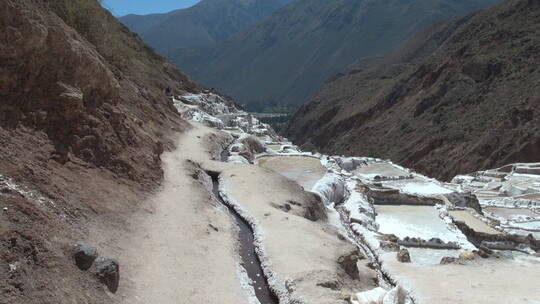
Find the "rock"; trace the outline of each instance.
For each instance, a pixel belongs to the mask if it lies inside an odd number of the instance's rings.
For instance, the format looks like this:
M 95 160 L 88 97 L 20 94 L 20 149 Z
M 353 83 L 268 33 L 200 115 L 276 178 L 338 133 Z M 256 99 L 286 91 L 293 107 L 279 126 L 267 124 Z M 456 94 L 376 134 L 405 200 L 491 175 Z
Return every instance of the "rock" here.
M 394 242 L 396 243 L 400 240 L 399 239 L 396 235 L 392 234 L 381 234 L 379 238 L 382 240 L 386 240 L 390 242 Z
M 361 260 L 366 258 L 357 249 L 347 254 L 342 256 L 338 258 L 338 263 L 341 267 L 351 278 L 356 280 L 360 278 L 357 263 L 360 259 Z
M 15 262 L 17 263 L 7 265 L 9 266 L 9 273 L 13 273 L 17 271 L 19 266 L 19 262 Z
M 326 208 L 320 196 L 313 193 L 307 193 L 306 195 L 310 196 L 305 206 L 303 206 L 304 210 L 302 216 L 311 221 L 327 220 Z
M 249 136 L 241 140 L 241 143 L 247 148 L 250 153 L 257 154 L 261 153 L 266 152 L 266 148 L 265 146 L 260 140 L 253 136 Z
M 538 253 L 534 253 L 533 256 L 538 257 L 540 258 L 540 252 L 536 252 Z
M 98 251 L 95 247 L 82 243 L 78 243 L 75 248 L 73 256 L 76 264 L 79 269 L 84 270 L 88 270 L 92 265 L 98 256 Z
M 336 280 L 331 280 L 329 281 L 318 283 L 316 285 L 321 287 L 326 288 L 333 290 L 340 290 L 342 286 L 341 282 L 340 282 Z
M 410 205 L 421 205 L 434 206 L 438 204 L 444 204 L 444 200 L 434 197 L 428 197 L 408 194 L 399 191 L 399 189 L 388 188 L 386 187 L 381 188 L 375 187 L 368 187 L 366 190 L 366 195 L 372 199 L 374 204 L 378 204 L 382 205 L 387 204 L 397 204 L 395 203 Z
M 478 213 L 483 214 L 482 209 L 477 198 L 473 193 L 467 192 L 451 192 L 453 193 L 446 194 L 445 197 L 453 204 L 458 207 L 466 207 L 471 208 L 478 212 Z
M 469 251 L 464 251 L 459 255 L 459 259 L 464 260 L 474 260 L 475 258 L 475 254 L 473 252 Z
M 493 254 L 493 250 L 490 249 L 484 246 L 480 245 L 479 247 L 480 251 L 482 251 L 490 255 Z
M 397 254 L 397 260 L 402 263 L 410 263 L 411 261 L 410 255 L 408 250 L 404 248 L 405 249 L 401 249 Z
M 484 246 L 478 246 L 479 250 L 474 253 L 477 253 L 480 257 L 485 258 L 489 258 L 492 253 L 493 255 L 493 250 L 490 249 Z
M 483 251 L 475 251 L 474 253 L 479 255 L 480 257 L 485 258 L 489 258 L 490 255 Z
M 100 257 L 95 261 L 96 267 L 97 275 L 102 283 L 104 283 L 112 293 L 115 293 L 118 289 L 120 276 L 119 271 L 119 263 L 114 259 Z
M 444 249 L 458 249 L 461 247 L 457 243 L 451 242 L 446 243 L 441 240 L 437 238 L 433 238 L 427 241 L 419 238 L 412 238 L 406 237 L 402 240 L 399 240 L 398 243 L 399 245 L 407 247 L 427 248 Z
M 385 241 L 382 241 L 380 244 L 381 248 L 386 251 L 395 252 L 399 252 L 400 250 L 400 245 L 397 243 Z
M 440 262 L 441 265 L 453 264 L 458 262 L 460 260 L 454 257 L 443 257 Z

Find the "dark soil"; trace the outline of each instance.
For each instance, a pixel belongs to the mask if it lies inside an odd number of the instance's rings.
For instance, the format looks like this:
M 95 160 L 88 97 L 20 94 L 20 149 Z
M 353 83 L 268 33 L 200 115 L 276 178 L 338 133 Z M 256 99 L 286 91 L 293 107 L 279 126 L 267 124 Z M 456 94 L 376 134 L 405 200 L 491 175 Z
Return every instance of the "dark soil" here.
M 80 271 L 73 261 L 72 250 L 78 240 L 88 241 L 101 252 L 115 253 L 116 239 L 128 230 L 127 219 L 147 193 L 159 186 L 162 176 L 160 154 L 173 146 L 170 135 L 188 128 L 163 92 L 168 86 L 177 94 L 183 91 L 198 92 L 201 88 L 150 49 L 135 35 L 131 33 L 95 0 L 73 0 L 67 1 L 5 0 L 0 3 L 0 146 L 0 303 L 111 303 L 114 299 L 91 271 Z M 16 184 L 19 190 L 11 188 Z

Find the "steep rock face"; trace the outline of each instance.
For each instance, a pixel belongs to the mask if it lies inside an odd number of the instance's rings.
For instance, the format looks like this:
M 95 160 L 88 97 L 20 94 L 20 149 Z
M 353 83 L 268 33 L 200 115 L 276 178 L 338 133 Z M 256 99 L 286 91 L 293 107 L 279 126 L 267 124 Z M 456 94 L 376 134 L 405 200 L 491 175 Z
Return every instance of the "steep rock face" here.
M 153 52 L 138 38 L 101 7 L 97 0 L 5 0 L 0 3 L 0 268 L 7 271 L 0 271 L 0 303 L 106 303 L 112 301 L 94 277 L 79 270 L 72 262 L 71 247 L 77 239 L 87 239 L 91 230 L 94 236 L 123 221 L 121 215 L 133 210 L 143 193 L 158 186 L 162 176 L 160 154 L 172 145 L 171 133 L 184 130 L 187 126 L 163 92 L 168 86 L 178 93 L 182 91 L 199 92 L 200 88 L 177 69 Z
M 287 3 L 290 0 L 204 0 L 189 8 L 177 10 L 164 14 L 138 15 L 127 15 L 119 19 L 133 31 L 139 33 L 144 40 L 161 54 L 165 56 L 172 50 L 183 47 L 193 47 L 227 39 L 266 17 Z
M 225 41 L 206 46 L 178 50 L 171 55 L 172 60 L 202 84 L 219 89 L 255 110 L 259 110 L 267 106 L 281 106 L 298 107 L 319 90 L 327 78 L 341 71 L 359 57 L 381 55 L 395 48 L 412 35 L 435 23 L 451 16 L 458 16 L 474 10 L 500 2 L 500 0 L 415 0 L 409 1 L 393 0 L 389 1 L 369 0 L 303 0 L 294 1 L 268 18 L 244 32 Z
M 516 161 L 539 161 L 540 138 L 539 115 L 540 93 L 538 89 L 540 75 L 536 67 L 539 62 L 540 5 L 537 1 L 510 0 L 494 8 L 441 24 L 411 40 L 395 53 L 384 58 L 368 59 L 357 62 L 345 73 L 338 76 L 294 115 L 286 131 L 287 135 L 305 146 L 326 152 L 374 156 L 388 158 L 438 178 L 449 179 L 457 173 L 475 171 L 482 168 L 493 167 Z
M 78 1 L 68 2 L 54 2 L 49 4 L 67 23 L 80 28 L 79 32 L 71 28 L 58 17 L 37 2 L 23 1 L 19 3 L 8 1 L 2 3 L 2 29 L 6 38 L 1 45 L 0 60 L 4 63 L 0 72 L 0 92 L 2 99 L 0 106 L 0 125 L 5 132 L 24 129 L 34 132 L 44 132 L 54 147 L 52 155 L 43 155 L 64 165 L 72 156 L 96 166 L 110 169 L 116 173 L 138 181 L 146 179 L 159 180 L 159 150 L 163 149 L 158 133 L 166 121 L 175 121 L 178 125 L 182 121 L 162 92 L 169 85 L 177 90 L 198 89 L 184 75 L 147 49 L 109 15 L 96 6 L 95 1 Z M 84 15 L 94 12 L 109 24 L 95 23 Z M 107 29 L 107 25 L 113 26 L 113 30 Z

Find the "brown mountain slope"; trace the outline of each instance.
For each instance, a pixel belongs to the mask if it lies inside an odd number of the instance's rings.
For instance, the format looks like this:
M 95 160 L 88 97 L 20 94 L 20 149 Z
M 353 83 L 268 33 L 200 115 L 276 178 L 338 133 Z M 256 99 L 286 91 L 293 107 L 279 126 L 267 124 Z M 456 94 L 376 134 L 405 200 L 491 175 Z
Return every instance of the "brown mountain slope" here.
M 540 2 L 533 0 L 510 0 L 494 8 L 441 24 L 409 41 L 402 49 L 386 58 L 366 59 L 358 62 L 345 74 L 339 75 L 294 115 L 286 130 L 287 135 L 304 146 L 330 153 L 366 155 L 388 158 L 407 166 L 436 177 L 447 179 L 460 172 L 467 172 L 517 161 L 540 161 L 540 73 L 537 68 L 540 61 Z
M 111 301 L 92 274 L 80 272 L 73 264 L 69 247 L 78 239 L 85 239 L 90 229 L 96 234 L 110 226 L 124 229 L 121 215 L 132 209 L 143 193 L 158 186 L 161 179 L 160 153 L 172 144 L 168 136 L 174 131 L 181 131 L 187 127 L 163 92 L 166 87 L 196 92 L 201 89 L 178 70 L 154 53 L 94 0 L 2 0 L 0 4 L 0 266 L 0 303 L 105 303 Z

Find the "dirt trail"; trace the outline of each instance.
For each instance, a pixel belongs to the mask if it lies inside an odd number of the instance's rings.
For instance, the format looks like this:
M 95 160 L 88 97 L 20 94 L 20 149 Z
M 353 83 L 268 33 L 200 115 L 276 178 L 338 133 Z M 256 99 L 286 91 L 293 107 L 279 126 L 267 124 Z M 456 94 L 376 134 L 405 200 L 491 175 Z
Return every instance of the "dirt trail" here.
M 248 303 L 247 292 L 242 289 L 236 268 L 240 260 L 236 238 L 237 232 L 234 221 L 226 211 L 212 204 L 211 194 L 205 186 L 191 177 L 189 160 L 199 165 L 202 169 L 221 173 L 224 183 L 230 194 L 260 224 L 264 234 L 263 246 L 272 265 L 272 270 L 278 280 L 273 286 L 285 292 L 284 281 L 295 288 L 289 296 L 296 299 L 309 299 L 308 303 L 346 303 L 345 299 L 350 293 L 373 288 L 374 274 L 366 267 L 367 259 L 358 264 L 361 280 L 351 280 L 338 263 L 339 258 L 354 251 L 355 247 L 339 237 L 338 232 L 323 218 L 315 222 L 304 217 L 314 196 L 303 191 L 302 187 L 277 173 L 254 165 L 223 163 L 212 159 L 219 159 L 219 146 L 224 136 L 220 131 L 194 123 L 194 128 L 182 136 L 178 144 L 179 150 L 164 155 L 165 179 L 163 189 L 147 202 L 153 213 L 142 215 L 133 237 L 125 241 L 125 253 L 120 257 L 123 267 L 123 303 L 236 303 Z M 337 289 L 328 288 L 328 283 Z
M 190 176 L 192 169 L 186 161 L 196 155 L 207 155 L 203 141 L 205 131 L 195 128 L 181 135 L 177 145 L 179 149 L 162 155 L 165 175 L 162 190 L 145 203 L 146 214 L 141 214 L 132 222 L 135 230 L 131 237 L 123 242 L 124 252 L 120 259 L 122 267 L 122 283 L 120 291 L 124 303 L 157 303 L 161 304 L 176 303 L 215 303 L 248 303 L 237 277 L 237 257 L 235 242 L 236 232 L 229 214 L 212 204 L 212 198 L 206 187 Z

